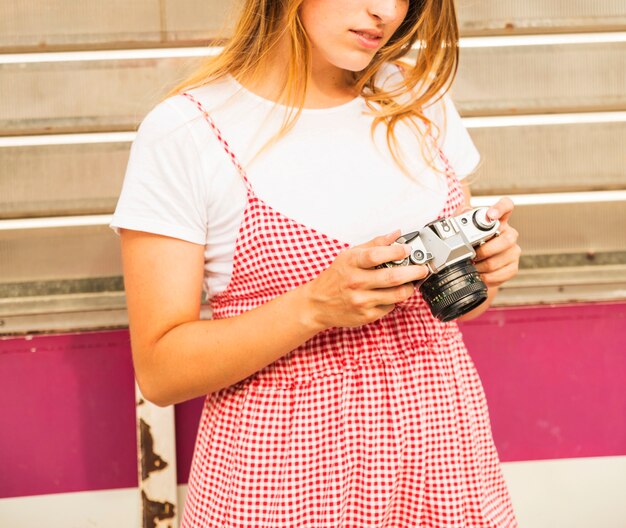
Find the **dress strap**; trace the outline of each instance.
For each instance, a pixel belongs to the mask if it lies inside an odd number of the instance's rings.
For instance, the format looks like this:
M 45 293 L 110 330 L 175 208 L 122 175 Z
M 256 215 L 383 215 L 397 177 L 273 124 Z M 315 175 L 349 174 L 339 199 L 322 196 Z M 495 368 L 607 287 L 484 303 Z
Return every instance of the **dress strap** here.
M 445 171 L 448 176 L 456 176 L 456 172 L 452 167 L 448 159 L 443 152 L 443 150 L 437 145 L 434 147 L 437 149 L 438 155 L 443 164 L 444 168 Z
M 240 175 L 245 185 L 248 192 L 252 192 L 252 188 L 245 171 L 243 167 L 225 139 L 214 121 L 208 112 L 204 107 L 194 96 L 187 92 L 183 92 L 182 95 L 192 101 L 203 115 L 205 119 L 231 161 Z
M 438 144 L 433 134 L 428 132 L 427 140 L 436 155 L 443 166 L 448 192 L 446 203 L 440 217 L 449 216 L 454 213 L 459 206 L 465 201 L 465 193 L 455 171 L 446 155 L 444 154 L 443 150 Z

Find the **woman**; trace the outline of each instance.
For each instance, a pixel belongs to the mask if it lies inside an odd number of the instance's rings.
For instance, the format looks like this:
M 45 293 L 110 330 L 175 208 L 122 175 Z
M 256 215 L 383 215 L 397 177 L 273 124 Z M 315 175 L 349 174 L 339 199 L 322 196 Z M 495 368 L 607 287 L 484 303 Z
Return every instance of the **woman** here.
M 282 527 L 305 526 L 346 527 L 510 527 L 516 524 L 493 444 L 482 387 L 455 324 L 436 320 L 412 284 L 427 275 L 422 265 L 380 269 L 380 264 L 406 257 L 407 246 L 391 243 L 401 234 L 468 207 L 469 191 L 459 180 L 474 169 L 479 158 L 446 92 L 456 70 L 458 33 L 452 0 L 246 0 L 231 42 L 144 119 L 133 147 L 124 186 L 112 226 L 120 229 L 134 365 L 144 397 L 162 406 L 208 394 L 200 423 L 182 525 L 186 527 Z M 515 230 L 507 224 L 513 205 L 505 198 L 490 208 L 490 217 L 501 220 L 501 235 L 480 247 L 475 264 L 489 290 L 489 300 L 464 317 L 474 317 L 488 306 L 499 285 L 516 274 L 519 255 Z M 395 66 L 391 63 L 406 55 L 417 41 L 422 44 L 414 65 Z M 199 320 L 202 286 L 213 308 L 213 320 Z

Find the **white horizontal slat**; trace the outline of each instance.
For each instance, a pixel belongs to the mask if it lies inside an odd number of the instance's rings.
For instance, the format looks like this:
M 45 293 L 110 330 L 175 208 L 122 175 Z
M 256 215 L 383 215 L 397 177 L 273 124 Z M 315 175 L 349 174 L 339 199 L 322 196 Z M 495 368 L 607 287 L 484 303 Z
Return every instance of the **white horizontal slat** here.
M 113 60 L 130 60 L 211 56 L 221 53 L 222 46 L 207 45 L 198 47 L 174 47 L 131 49 L 122 49 L 79 51 L 35 52 L 0 54 L 0 64 L 25 64 L 59 62 L 79 62 Z M 545 35 L 519 35 L 472 37 L 462 37 L 459 42 L 460 48 L 483 48 L 583 44 L 612 43 L 626 42 L 626 31 L 619 32 L 587 33 L 553 34 Z M 419 49 L 419 42 L 414 48 Z
M 133 142 L 136 136 L 136 132 L 110 132 L 108 133 L 59 134 L 17 136 L 9 137 L 11 136 L 0 137 L 0 148 L 30 147 L 60 145 L 78 145 L 93 144 L 116 143 L 128 143 Z
M 151 59 L 176 58 L 203 57 L 219 54 L 222 48 L 214 46 L 204 46 L 202 47 L 160 48 L 80 51 L 46 52 L 17 53 L 0 55 L 0 64 L 30 64 L 105 61 L 117 61 Z
M 615 31 L 617 32 L 551 34 L 529 35 L 512 35 L 496 36 L 474 37 L 461 37 L 460 42 L 460 48 L 486 48 L 509 47 L 534 46 L 570 45 L 626 42 L 626 31 Z
M 626 209 L 626 190 L 621 190 L 617 191 L 572 192 L 566 193 L 542 193 L 518 195 L 508 195 L 517 206 L 542 205 L 571 204 L 586 204 L 604 202 L 623 202 Z M 474 207 L 487 206 L 491 205 L 503 197 L 499 195 L 484 195 L 482 196 L 472 196 L 471 202 Z
M 485 128 L 520 127 L 535 126 L 546 126 L 576 124 L 586 124 L 609 123 L 626 122 L 626 111 L 616 111 L 614 112 L 591 112 L 569 113 L 518 115 L 467 117 L 462 119 L 464 124 L 468 129 Z
M 626 111 L 619 112 L 593 112 L 523 115 L 468 117 L 462 118 L 463 123 L 468 129 L 514 127 L 562 125 L 571 124 L 588 124 L 626 122 Z M 11 136 L 0 137 L 0 148 L 58 145 L 111 143 L 132 142 L 136 136 L 136 132 L 107 132 L 105 133 L 56 134 L 39 135 Z
M 0 231 L 18 231 L 36 229 L 51 229 L 73 227 L 106 226 L 112 221 L 112 215 L 82 215 L 80 216 L 65 216 L 41 218 L 16 219 L 4 220 L 0 220 Z
M 622 204 L 626 211 L 626 189 L 616 191 L 604 191 L 560 193 L 512 194 L 506 195 L 513 201 L 516 206 L 524 206 L 578 204 L 613 203 Z M 11 219 L 0 220 L 0 231 L 23 231 L 35 229 L 52 229 L 72 227 L 107 226 L 112 221 L 112 215 L 105 214 L 103 215 L 85 215 L 31 218 Z M 503 195 L 482 195 L 480 196 L 472 196 L 471 200 L 472 206 L 477 207 L 494 205 Z

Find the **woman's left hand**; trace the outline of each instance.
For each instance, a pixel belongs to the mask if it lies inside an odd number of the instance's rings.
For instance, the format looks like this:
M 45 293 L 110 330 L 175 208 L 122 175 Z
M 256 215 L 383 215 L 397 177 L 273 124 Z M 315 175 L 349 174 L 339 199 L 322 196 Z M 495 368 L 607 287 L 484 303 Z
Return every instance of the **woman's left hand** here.
M 515 276 L 518 272 L 521 249 L 517 243 L 518 232 L 508 224 L 508 220 L 514 208 L 511 198 L 505 197 L 489 208 L 487 215 L 491 219 L 500 221 L 499 236 L 493 238 L 479 247 L 476 251 L 474 262 L 476 268 L 485 284 L 489 287 L 496 287 Z

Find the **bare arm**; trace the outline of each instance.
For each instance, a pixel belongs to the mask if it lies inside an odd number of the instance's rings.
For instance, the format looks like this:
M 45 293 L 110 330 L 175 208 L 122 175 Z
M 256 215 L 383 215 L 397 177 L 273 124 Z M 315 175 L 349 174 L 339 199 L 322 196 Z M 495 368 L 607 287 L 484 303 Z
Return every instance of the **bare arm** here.
M 342 252 L 327 270 L 314 280 L 244 314 L 227 319 L 204 321 L 199 320 L 204 247 L 199 245 L 167 237 L 136 231 L 122 230 L 122 252 L 133 358 L 137 380 L 144 396 L 158 405 L 167 405 L 210 393 L 242 380 L 283 356 L 321 331 L 332 326 L 359 326 L 380 318 L 391 311 L 396 303 L 404 301 L 413 294 L 412 282 L 425 276 L 427 270 L 420 266 L 374 269 L 377 264 L 406 257 L 407 248 L 390 244 L 400 233 L 395 232 Z

